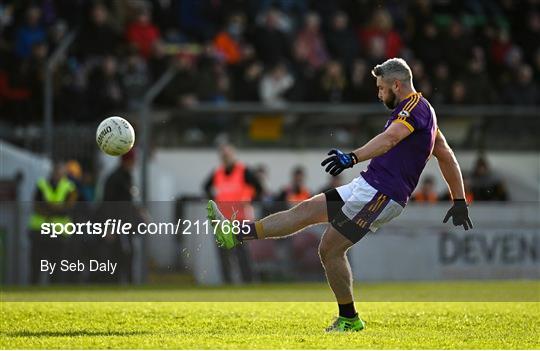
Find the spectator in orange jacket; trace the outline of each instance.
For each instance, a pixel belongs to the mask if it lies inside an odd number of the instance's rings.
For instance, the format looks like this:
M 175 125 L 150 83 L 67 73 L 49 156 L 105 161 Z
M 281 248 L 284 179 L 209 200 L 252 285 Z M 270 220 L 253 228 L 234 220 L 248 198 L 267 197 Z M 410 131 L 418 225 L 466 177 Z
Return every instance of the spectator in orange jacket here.
M 438 195 L 435 189 L 435 179 L 431 176 L 426 176 L 421 183 L 419 188 L 413 195 L 413 201 L 420 203 L 436 203 L 438 200 Z
M 243 36 L 245 24 L 245 17 L 240 14 L 232 14 L 229 18 L 226 28 L 217 34 L 214 39 L 214 46 L 218 52 L 223 55 L 227 64 L 236 64 L 243 60 Z

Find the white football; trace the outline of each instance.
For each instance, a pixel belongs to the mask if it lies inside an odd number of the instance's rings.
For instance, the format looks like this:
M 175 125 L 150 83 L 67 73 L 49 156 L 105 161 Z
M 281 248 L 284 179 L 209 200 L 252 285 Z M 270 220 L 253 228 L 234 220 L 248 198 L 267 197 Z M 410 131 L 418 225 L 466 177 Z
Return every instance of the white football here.
M 96 141 L 100 149 L 107 154 L 113 156 L 119 156 L 125 154 L 133 147 L 135 140 L 135 133 L 133 128 L 129 122 L 123 118 L 118 116 L 113 116 L 107 118 L 101 122 L 96 131 Z

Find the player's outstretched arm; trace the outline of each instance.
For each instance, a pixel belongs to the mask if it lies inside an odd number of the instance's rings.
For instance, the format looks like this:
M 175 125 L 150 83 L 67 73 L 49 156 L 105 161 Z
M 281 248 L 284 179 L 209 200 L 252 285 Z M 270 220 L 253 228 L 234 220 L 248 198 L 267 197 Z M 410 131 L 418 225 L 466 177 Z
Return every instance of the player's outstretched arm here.
M 354 151 L 354 153 L 357 157 L 359 162 L 365 161 L 384 154 L 394 147 L 402 140 L 411 134 L 411 131 L 404 125 L 400 123 L 391 123 L 389 127 L 383 132 L 377 135 L 363 146 Z
M 474 228 L 468 214 L 467 204 L 465 200 L 465 194 L 462 175 L 460 167 L 451 148 L 449 146 L 443 134 L 439 130 L 437 134 L 433 151 L 433 155 L 437 158 L 440 170 L 447 184 L 454 203 L 452 207 L 447 213 L 443 221 L 445 224 L 451 216 L 454 225 L 459 226 L 463 225 L 464 229 Z
M 327 158 L 320 164 L 327 167 L 325 171 L 335 176 L 342 172 L 344 169 L 353 167 L 356 163 L 371 159 L 387 152 L 412 132 L 407 127 L 402 124 L 396 123 L 392 123 L 384 132 L 376 136 L 363 146 L 353 152 L 347 154 L 338 149 L 333 149 L 327 154 L 331 156 Z

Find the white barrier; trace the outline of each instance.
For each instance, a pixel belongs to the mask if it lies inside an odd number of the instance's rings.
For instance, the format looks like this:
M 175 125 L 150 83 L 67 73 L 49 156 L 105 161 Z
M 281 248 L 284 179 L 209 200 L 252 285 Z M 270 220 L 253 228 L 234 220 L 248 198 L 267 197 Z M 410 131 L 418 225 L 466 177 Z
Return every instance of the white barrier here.
M 422 206 L 418 205 L 409 205 L 400 217 L 379 230 L 376 234 L 371 233 L 354 246 L 351 250 L 350 255 L 355 280 L 367 281 L 418 280 L 475 279 L 540 279 L 540 231 L 539 204 L 532 202 L 515 204 L 474 204 L 470 209 L 475 228 L 466 232 L 448 223 L 443 225 L 442 220 L 448 208 L 446 204 Z M 191 253 L 189 263 L 197 282 L 201 284 L 218 284 L 222 282 L 215 245 L 211 235 L 189 235 L 184 238 L 187 250 Z M 191 219 L 204 218 L 204 207 L 199 203 L 186 205 L 186 213 Z
M 539 204 L 531 202 L 516 204 L 473 204 L 470 210 L 475 229 L 467 231 L 441 222 L 448 208 L 442 205 L 432 206 L 409 205 L 401 216 L 374 234 L 370 234 L 352 249 L 351 257 L 355 278 L 362 280 L 433 280 L 456 279 L 498 279 L 513 278 L 540 279 L 540 233 Z

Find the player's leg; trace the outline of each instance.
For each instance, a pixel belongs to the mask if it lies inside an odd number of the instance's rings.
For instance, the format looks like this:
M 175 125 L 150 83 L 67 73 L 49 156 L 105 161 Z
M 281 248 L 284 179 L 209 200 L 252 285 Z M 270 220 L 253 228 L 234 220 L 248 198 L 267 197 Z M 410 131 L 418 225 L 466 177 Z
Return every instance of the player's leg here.
M 347 250 L 354 244 L 350 241 L 330 225 L 323 235 L 319 247 L 319 254 L 329 285 L 335 296 L 338 304 L 351 304 L 353 301 L 352 286 L 352 272 L 346 254 Z M 345 317 L 353 317 L 355 313 L 353 311 L 352 315 L 345 315 Z
M 258 221 L 260 224 L 261 232 L 259 238 L 274 238 L 286 236 L 294 233 L 308 226 L 319 223 L 323 223 L 328 221 L 326 199 L 324 194 L 319 194 L 299 203 L 290 209 L 272 214 Z M 245 236 L 246 240 L 254 239 L 258 237 Z
M 319 255 L 324 268 L 328 283 L 336 298 L 339 310 L 339 316 L 331 326 L 326 329 L 329 332 L 358 331 L 364 329 L 365 325 L 358 315 L 355 309 L 353 295 L 353 281 L 351 268 L 346 254 L 348 250 L 354 243 L 340 233 L 334 227 L 329 226 L 322 237 L 319 249 Z
M 283 237 L 294 233 L 310 225 L 326 222 L 328 221 L 326 199 L 325 194 L 319 194 L 309 199 L 305 200 L 288 210 L 279 212 L 268 216 L 258 221 L 242 224 L 240 229 L 235 231 L 239 234 L 234 236 L 230 221 L 222 215 L 217 205 L 214 201 L 209 201 L 207 208 L 208 216 L 215 228 L 216 239 L 219 245 L 229 249 L 238 245 L 241 241 L 248 240 Z

